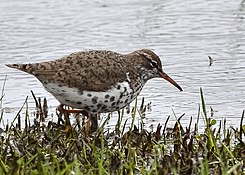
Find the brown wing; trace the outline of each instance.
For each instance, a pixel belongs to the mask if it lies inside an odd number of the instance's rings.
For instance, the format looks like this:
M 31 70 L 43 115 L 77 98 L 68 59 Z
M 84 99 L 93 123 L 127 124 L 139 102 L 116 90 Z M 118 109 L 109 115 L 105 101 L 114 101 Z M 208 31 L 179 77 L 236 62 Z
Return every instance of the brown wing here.
M 80 52 L 72 54 L 68 56 L 55 61 L 45 62 L 41 63 L 29 64 L 25 65 L 25 70 L 20 69 L 31 74 L 37 77 L 42 83 L 55 82 L 59 83 L 59 84 L 71 87 L 78 87 L 81 91 L 85 90 L 96 91 L 104 91 L 108 90 L 111 86 L 115 86 L 117 82 L 127 81 L 126 80 L 127 69 L 125 69 L 125 65 L 121 55 L 117 53 L 109 51 L 89 51 L 87 52 Z

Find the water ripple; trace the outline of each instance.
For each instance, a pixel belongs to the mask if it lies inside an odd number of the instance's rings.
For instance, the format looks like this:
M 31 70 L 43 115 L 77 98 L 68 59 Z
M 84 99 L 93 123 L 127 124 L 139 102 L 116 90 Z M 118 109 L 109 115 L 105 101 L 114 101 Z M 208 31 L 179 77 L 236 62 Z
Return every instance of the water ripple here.
M 184 92 L 179 92 L 167 83 L 160 79 L 151 80 L 144 88 L 139 98 L 146 97 L 146 102 L 152 102 L 152 112 L 147 115 L 148 120 L 154 122 L 161 122 L 169 115 L 173 116 L 173 109 L 177 115 L 186 114 L 183 119 L 188 123 L 190 116 L 197 117 L 198 102 L 200 102 L 199 87 L 204 88 L 206 103 L 216 111 L 215 116 L 218 120 L 229 119 L 230 124 L 237 125 L 236 119 L 244 109 L 245 97 L 245 65 L 244 61 L 245 51 L 245 27 L 244 22 L 245 16 L 244 3 L 240 3 L 236 0 L 224 0 L 204 1 L 198 0 L 182 1 L 178 0 L 164 1 L 130 0 L 122 1 L 103 1 L 99 0 L 93 1 L 69 1 L 61 0 L 48 1 L 42 0 L 32 1 L 13 1 L 1 0 L 0 5 L 1 9 L 0 14 L 0 85 L 2 85 L 5 75 L 8 75 L 5 91 L 4 103 L 5 107 L 20 107 L 26 96 L 30 96 L 30 90 L 34 90 L 40 96 L 47 96 L 52 107 L 59 103 L 49 94 L 45 92 L 38 80 L 27 74 L 6 68 L 3 64 L 12 63 L 24 63 L 54 60 L 75 51 L 91 49 L 107 49 L 122 52 L 128 52 L 141 48 L 149 48 L 154 50 L 162 59 L 165 71 L 183 87 Z M 213 65 L 209 67 L 208 55 L 214 59 Z M 29 98 L 30 103 L 34 104 L 33 99 Z

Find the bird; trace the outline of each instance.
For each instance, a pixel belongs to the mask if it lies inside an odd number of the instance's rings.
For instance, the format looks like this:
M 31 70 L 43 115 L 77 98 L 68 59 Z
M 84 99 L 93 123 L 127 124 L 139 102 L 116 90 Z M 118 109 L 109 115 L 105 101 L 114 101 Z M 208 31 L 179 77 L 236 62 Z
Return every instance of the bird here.
M 181 91 L 183 90 L 174 80 L 163 71 L 162 64 L 159 56 L 149 49 L 140 49 L 126 54 L 105 50 L 92 50 L 76 52 L 56 60 L 36 63 L 20 64 L 6 64 L 6 66 L 20 70 L 35 76 L 42 84 L 46 90 L 54 96 L 60 103 L 59 109 L 70 113 L 78 111 L 79 112 L 84 111 L 89 115 L 93 115 L 110 112 L 117 111 L 130 104 L 140 93 L 147 81 L 153 78 L 163 78 L 169 82 Z M 67 106 L 79 110 L 69 109 L 64 109 L 63 106 Z

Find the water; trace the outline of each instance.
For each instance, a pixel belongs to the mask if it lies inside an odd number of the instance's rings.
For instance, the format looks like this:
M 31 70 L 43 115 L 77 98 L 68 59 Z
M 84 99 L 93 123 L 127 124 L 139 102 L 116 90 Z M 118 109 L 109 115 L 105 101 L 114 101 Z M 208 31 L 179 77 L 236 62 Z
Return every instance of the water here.
M 41 84 L 32 76 L 4 66 L 8 63 L 28 63 L 53 60 L 76 51 L 91 49 L 105 49 L 125 53 L 138 49 L 147 48 L 154 50 L 161 58 L 166 72 L 181 85 L 184 91 L 180 92 L 168 83 L 160 79 L 154 79 L 149 81 L 144 88 L 139 98 L 145 97 L 146 103 L 152 102 L 152 111 L 147 113 L 146 124 L 152 124 L 163 123 L 170 114 L 171 121 L 175 121 L 173 110 L 177 117 L 185 113 L 182 122 L 186 125 L 192 115 L 195 120 L 200 100 L 199 88 L 203 87 L 208 111 L 210 105 L 214 110 L 214 118 L 218 120 L 226 119 L 230 125 L 238 126 L 242 111 L 245 109 L 245 64 L 244 60 L 245 54 L 245 3 L 238 0 L 192 0 L 188 1 L 176 0 L 141 0 L 107 1 L 98 0 L 94 1 L 40 0 L 33 1 L 15 0 L 0 0 L 0 84 L 1 88 L 6 74 L 7 80 L 4 93 L 5 120 L 11 121 L 27 96 L 31 96 L 30 89 L 34 91 L 36 96 L 47 97 L 52 112 L 59 103 L 43 89 Z M 213 66 L 209 66 L 208 55 L 214 59 Z M 34 100 L 30 97 L 28 101 L 30 106 L 34 106 Z M 117 119 L 112 117 L 112 127 Z

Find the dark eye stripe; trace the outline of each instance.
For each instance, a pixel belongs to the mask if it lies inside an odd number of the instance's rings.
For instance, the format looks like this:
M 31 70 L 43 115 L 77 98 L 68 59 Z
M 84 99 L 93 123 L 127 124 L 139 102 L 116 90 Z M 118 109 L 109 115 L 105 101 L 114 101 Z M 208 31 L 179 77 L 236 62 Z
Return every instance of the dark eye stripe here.
M 150 60 L 152 66 L 158 68 L 157 62 Z
M 158 65 L 156 61 L 150 59 L 145 55 L 143 53 L 144 58 L 146 58 L 150 63 L 152 67 L 158 68 Z

